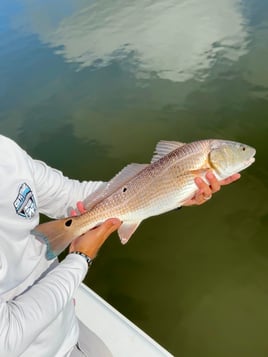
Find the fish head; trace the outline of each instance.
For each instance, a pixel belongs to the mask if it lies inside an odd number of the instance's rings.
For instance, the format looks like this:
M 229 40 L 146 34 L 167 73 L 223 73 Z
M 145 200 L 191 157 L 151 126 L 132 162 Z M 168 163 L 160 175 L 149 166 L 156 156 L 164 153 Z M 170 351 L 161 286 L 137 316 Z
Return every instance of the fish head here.
M 211 166 L 215 172 L 219 179 L 223 179 L 241 171 L 245 169 L 251 165 L 255 160 L 254 156 L 256 152 L 255 148 L 242 143 L 230 141 L 220 140 L 212 140 L 210 148 L 211 148 L 209 155 L 209 161 Z

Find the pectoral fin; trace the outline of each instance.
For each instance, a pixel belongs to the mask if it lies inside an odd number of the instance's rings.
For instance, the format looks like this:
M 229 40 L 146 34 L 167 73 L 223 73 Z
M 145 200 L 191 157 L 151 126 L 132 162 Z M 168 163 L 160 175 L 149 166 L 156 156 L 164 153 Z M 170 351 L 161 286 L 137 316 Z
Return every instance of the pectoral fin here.
M 194 170 L 190 170 L 190 173 L 195 177 L 200 177 L 207 182 L 207 181 L 205 177 L 206 173 L 207 173 L 209 168 L 207 167 L 203 167 L 205 168 L 202 168 Z
M 118 234 L 120 238 L 122 244 L 126 244 L 131 237 L 132 235 L 136 230 L 140 224 L 142 222 L 138 221 L 140 222 L 135 222 L 123 223 L 118 230 Z

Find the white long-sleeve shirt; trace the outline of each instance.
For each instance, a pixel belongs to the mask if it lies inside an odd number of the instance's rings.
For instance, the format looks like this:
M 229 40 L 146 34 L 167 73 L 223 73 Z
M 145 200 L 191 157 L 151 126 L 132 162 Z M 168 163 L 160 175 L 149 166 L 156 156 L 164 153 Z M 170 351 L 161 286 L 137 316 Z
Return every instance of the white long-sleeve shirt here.
M 61 172 L 49 167 L 44 163 L 33 159 L 13 141 L 0 135 L 0 175 L 1 179 L 0 194 L 0 357 L 30 356 L 43 357 L 59 357 L 66 356 L 77 342 L 78 336 L 78 327 L 72 298 L 77 288 L 84 278 L 87 271 L 87 264 L 84 258 L 73 254 L 68 256 L 58 265 L 57 260 L 49 261 L 45 258 L 46 246 L 37 240 L 30 232 L 39 222 L 39 212 L 51 217 L 58 218 L 67 215 L 67 211 L 70 207 L 74 207 L 77 201 L 83 199 L 98 188 L 101 182 L 81 182 L 64 177 Z

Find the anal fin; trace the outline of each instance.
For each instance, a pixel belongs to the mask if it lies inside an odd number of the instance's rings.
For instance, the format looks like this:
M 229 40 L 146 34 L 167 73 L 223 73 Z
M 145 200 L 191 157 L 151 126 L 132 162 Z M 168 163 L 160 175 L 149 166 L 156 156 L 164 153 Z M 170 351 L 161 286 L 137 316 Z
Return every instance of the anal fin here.
M 126 244 L 136 230 L 140 224 L 142 222 L 138 221 L 140 222 L 135 222 L 123 223 L 118 230 L 118 234 L 120 238 L 122 244 Z

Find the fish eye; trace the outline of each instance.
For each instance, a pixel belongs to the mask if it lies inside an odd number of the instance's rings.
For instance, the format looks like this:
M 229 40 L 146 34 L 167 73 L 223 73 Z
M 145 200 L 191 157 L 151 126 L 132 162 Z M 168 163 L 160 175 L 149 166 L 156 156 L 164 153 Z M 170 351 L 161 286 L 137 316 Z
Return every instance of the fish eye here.
M 123 192 L 126 192 L 127 190 L 127 188 L 125 186 L 123 189 Z
M 65 222 L 65 226 L 70 227 L 72 223 L 72 219 L 69 219 L 69 220 Z
M 247 149 L 244 147 L 242 147 L 242 150 L 245 151 Z

